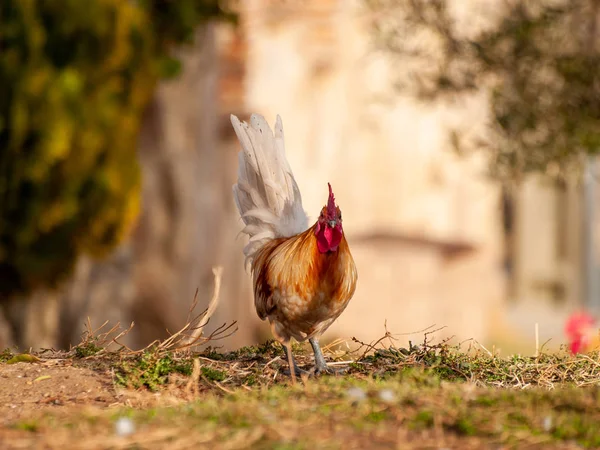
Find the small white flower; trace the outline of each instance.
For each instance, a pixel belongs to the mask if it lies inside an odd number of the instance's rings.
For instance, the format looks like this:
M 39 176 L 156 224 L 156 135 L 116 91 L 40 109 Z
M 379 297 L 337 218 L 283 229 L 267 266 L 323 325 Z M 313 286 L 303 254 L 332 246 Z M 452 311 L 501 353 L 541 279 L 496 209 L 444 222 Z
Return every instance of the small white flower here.
M 135 425 L 131 419 L 124 417 L 120 417 L 115 423 L 115 431 L 118 436 L 123 437 L 127 436 L 135 432 Z
M 379 396 L 380 400 L 388 403 L 392 403 L 396 400 L 396 396 L 394 392 L 390 389 L 384 389 L 380 391 L 379 392 Z
M 346 392 L 347 396 L 354 401 L 358 401 L 357 402 L 365 400 L 367 396 L 363 389 L 362 389 L 358 387 L 352 387 Z
M 543 421 L 543 422 L 542 426 L 545 432 L 549 432 L 551 430 L 552 426 L 552 417 L 550 416 L 546 416 Z

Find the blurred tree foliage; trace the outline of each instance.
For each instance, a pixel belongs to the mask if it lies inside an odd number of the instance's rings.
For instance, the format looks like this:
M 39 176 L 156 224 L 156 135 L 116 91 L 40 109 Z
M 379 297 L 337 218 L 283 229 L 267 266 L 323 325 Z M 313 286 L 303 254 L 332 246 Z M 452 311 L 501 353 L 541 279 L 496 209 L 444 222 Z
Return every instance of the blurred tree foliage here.
M 78 255 L 84 253 L 101 256 L 113 249 L 133 223 L 139 208 L 140 173 L 136 158 L 136 142 L 143 111 L 161 77 L 177 75 L 180 63 L 168 53 L 173 46 L 190 40 L 197 25 L 207 19 L 232 17 L 214 0 L 1 0 L 0 5 L 0 299 L 27 293 L 38 287 L 54 285 L 69 275 Z
M 513 178 L 529 172 L 559 173 L 567 167 L 577 168 L 585 155 L 598 154 L 600 147 L 600 58 L 598 52 L 598 26 L 599 0 L 551 0 L 470 1 L 467 15 L 456 14 L 461 1 L 441 0 L 366 0 L 373 12 L 377 42 L 385 52 L 392 52 L 398 63 L 396 84 L 426 101 L 485 90 L 489 97 L 490 135 L 474 144 L 489 151 L 492 174 L 504 178 Z M 460 147 L 460 136 L 453 135 L 453 142 Z

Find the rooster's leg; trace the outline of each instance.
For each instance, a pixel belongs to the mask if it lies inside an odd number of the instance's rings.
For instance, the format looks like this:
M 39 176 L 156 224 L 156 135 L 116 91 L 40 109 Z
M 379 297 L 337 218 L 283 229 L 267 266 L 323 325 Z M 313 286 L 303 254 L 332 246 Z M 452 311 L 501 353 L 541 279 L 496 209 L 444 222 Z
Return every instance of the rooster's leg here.
M 283 371 L 284 374 L 292 375 L 292 378 L 296 377 L 300 377 L 304 374 L 308 374 L 308 372 L 299 368 L 292 353 L 291 348 L 291 341 L 286 344 L 282 344 L 284 352 L 286 359 L 290 365 L 290 370 L 293 366 L 293 376 L 291 370 L 288 371 L 286 370 Z
M 318 338 L 310 338 L 309 341 L 312 347 L 314 353 L 315 359 L 315 374 L 324 373 L 334 374 L 339 373 L 345 372 L 345 369 L 340 368 L 336 369 L 328 366 L 326 362 L 320 346 Z

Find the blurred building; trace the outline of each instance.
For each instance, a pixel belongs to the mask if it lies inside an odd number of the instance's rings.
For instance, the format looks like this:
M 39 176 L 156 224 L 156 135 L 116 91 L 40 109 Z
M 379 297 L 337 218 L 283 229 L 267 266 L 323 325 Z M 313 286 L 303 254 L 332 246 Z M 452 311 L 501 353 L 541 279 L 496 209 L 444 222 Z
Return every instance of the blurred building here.
M 475 98 L 461 106 L 423 105 L 399 95 L 391 86 L 392 64 L 372 50 L 368 14 L 357 1 L 284 1 L 254 0 L 243 3 L 241 30 L 234 36 L 226 30 L 221 30 L 221 42 L 237 45 L 238 80 L 230 79 L 223 94 L 235 92 L 222 107 L 237 113 L 261 112 L 272 124 L 277 113 L 283 116 L 287 154 L 301 188 L 306 210 L 314 217 L 326 199 L 326 182 L 331 182 L 344 213 L 346 233 L 359 269 L 359 286 L 354 299 L 328 335 L 373 340 L 383 335 L 385 323 L 389 332 L 401 334 L 401 342 L 422 339 L 422 328 L 446 326 L 437 336 L 455 336 L 459 340 L 471 338 L 509 350 L 534 351 L 534 326 L 538 322 L 541 342 L 552 338 L 551 348 L 562 343 L 562 328 L 566 315 L 586 302 L 586 266 L 585 199 L 582 188 L 573 182 L 559 184 L 536 177 L 509 191 L 487 180 L 484 160 L 476 158 L 458 158 L 453 152 L 447 134 L 452 126 L 467 132 L 482 125 L 486 112 L 485 98 Z
M 585 307 L 597 311 L 594 301 L 598 293 L 595 286 L 598 270 L 597 264 L 593 257 L 596 252 L 593 235 L 600 222 L 589 214 L 593 212 L 590 201 L 595 202 L 596 181 L 591 185 L 573 180 L 562 182 L 552 181 L 539 177 L 532 177 L 524 182 L 520 187 L 504 193 L 504 226 L 505 248 L 504 266 L 507 283 L 507 289 L 503 310 L 507 335 L 512 332 L 531 341 L 535 324 L 539 322 L 541 343 L 551 339 L 548 347 L 557 348 L 563 341 L 563 328 L 567 316 L 575 310 Z
M 308 215 L 315 218 L 327 198 L 326 182 L 331 182 L 344 215 L 344 227 L 359 270 L 359 286 L 353 301 L 327 335 L 374 340 L 388 331 L 403 335 L 401 342 L 422 340 L 422 330 L 431 326 L 446 327 L 438 336 L 456 335 L 460 339 L 489 340 L 505 295 L 501 265 L 502 246 L 500 190 L 485 179 L 482 161 L 460 159 L 451 151 L 447 136 L 448 128 L 484 114 L 485 103 L 475 101 L 460 110 L 425 106 L 399 96 L 391 84 L 390 63 L 371 51 L 369 20 L 356 1 L 317 1 L 295 2 L 255 0 L 243 3 L 241 36 L 222 29 L 221 42 L 226 52 L 243 44 L 245 52 L 236 53 L 244 70 L 238 70 L 240 89 L 229 79 L 222 96 L 235 91 L 237 98 L 227 97 L 226 109 L 239 113 L 260 112 L 273 124 L 277 113 L 283 117 L 287 154 L 299 184 Z M 228 138 L 237 143 L 231 130 Z
M 277 113 L 283 117 L 287 155 L 301 190 L 306 211 L 314 219 L 327 199 L 327 182 L 331 183 L 344 215 L 344 228 L 359 270 L 359 289 L 345 312 L 326 334 L 326 339 L 355 337 L 365 342 L 380 338 L 387 331 L 398 336 L 398 344 L 423 341 L 423 330 L 445 327 L 431 338 L 455 337 L 455 343 L 469 338 L 510 351 L 534 352 L 534 325 L 538 322 L 542 342 L 549 338 L 560 344 L 565 314 L 582 304 L 591 284 L 585 274 L 588 242 L 583 218 L 595 201 L 574 183 L 555 185 L 533 178 L 510 192 L 486 179 L 486 162 L 480 155 L 462 159 L 452 151 L 447 132 L 454 126 L 466 132 L 481 126 L 487 110 L 483 96 L 459 105 L 422 105 L 398 94 L 392 86 L 393 64 L 372 50 L 369 17 L 357 0 L 249 0 L 241 3 L 241 26 L 209 25 L 198 31 L 196 45 L 178 51 L 185 67 L 181 77 L 161 84 L 146 116 L 138 148 L 144 176 L 142 214 L 130 240 L 104 261 L 81 260 L 72 281 L 59 294 L 61 308 L 42 310 L 56 294 L 41 294 L 22 343 L 46 347 L 76 343 L 88 316 L 94 328 L 106 320 L 126 326 L 133 320 L 137 325 L 121 342 L 138 348 L 179 329 L 186 321 L 196 288 L 200 310 L 208 303 L 213 291 L 213 266 L 223 266 L 221 302 L 207 330 L 237 320 L 238 333 L 216 345 L 232 348 L 271 337 L 267 326 L 255 316 L 249 274 L 244 271 L 242 249 L 245 238 L 236 236 L 242 227 L 231 196 L 239 146 L 228 119 L 231 112 L 245 119 L 254 111 L 263 114 L 272 125 Z

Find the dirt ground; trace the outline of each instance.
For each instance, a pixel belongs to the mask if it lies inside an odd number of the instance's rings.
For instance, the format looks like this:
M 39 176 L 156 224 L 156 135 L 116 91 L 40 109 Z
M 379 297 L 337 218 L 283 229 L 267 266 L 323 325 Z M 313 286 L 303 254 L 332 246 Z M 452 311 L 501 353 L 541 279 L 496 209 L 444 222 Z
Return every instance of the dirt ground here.
M 181 386 L 185 384 L 185 378 L 172 377 L 174 381 L 159 392 L 150 392 L 144 389 L 132 390 L 119 386 L 115 382 L 113 370 L 107 362 L 98 363 L 66 358 L 62 359 L 42 359 L 38 362 L 30 363 L 0 364 L 0 450 L 25 449 L 76 449 L 163 448 L 163 439 L 170 440 L 161 432 L 157 432 L 149 425 L 148 441 L 139 433 L 132 437 L 123 437 L 116 434 L 113 418 L 129 408 L 142 411 L 156 407 L 168 407 L 184 403 L 192 398 L 182 398 Z M 137 428 L 143 434 L 148 430 Z
M 35 414 L 42 414 L 47 411 L 85 406 L 107 407 L 120 404 L 123 397 L 116 392 L 112 380 L 112 375 L 108 369 L 92 369 L 73 366 L 70 360 L 45 360 L 39 363 L 19 363 L 8 365 L 2 365 L 0 372 L 0 424 L 4 426 L 31 417 Z
M 71 359 L 45 360 L 33 363 L 0 364 L 0 449 L 23 449 L 82 448 L 77 442 L 65 445 L 64 440 L 59 444 L 54 445 L 51 438 L 48 440 L 26 428 L 28 424 L 33 424 L 40 418 L 50 415 L 58 417 L 78 417 L 85 411 L 95 410 L 100 411 L 113 407 L 125 406 L 128 402 L 127 391 L 117 389 L 113 382 L 113 375 L 110 369 L 100 368 L 76 367 Z M 101 444 L 96 448 L 104 448 Z

